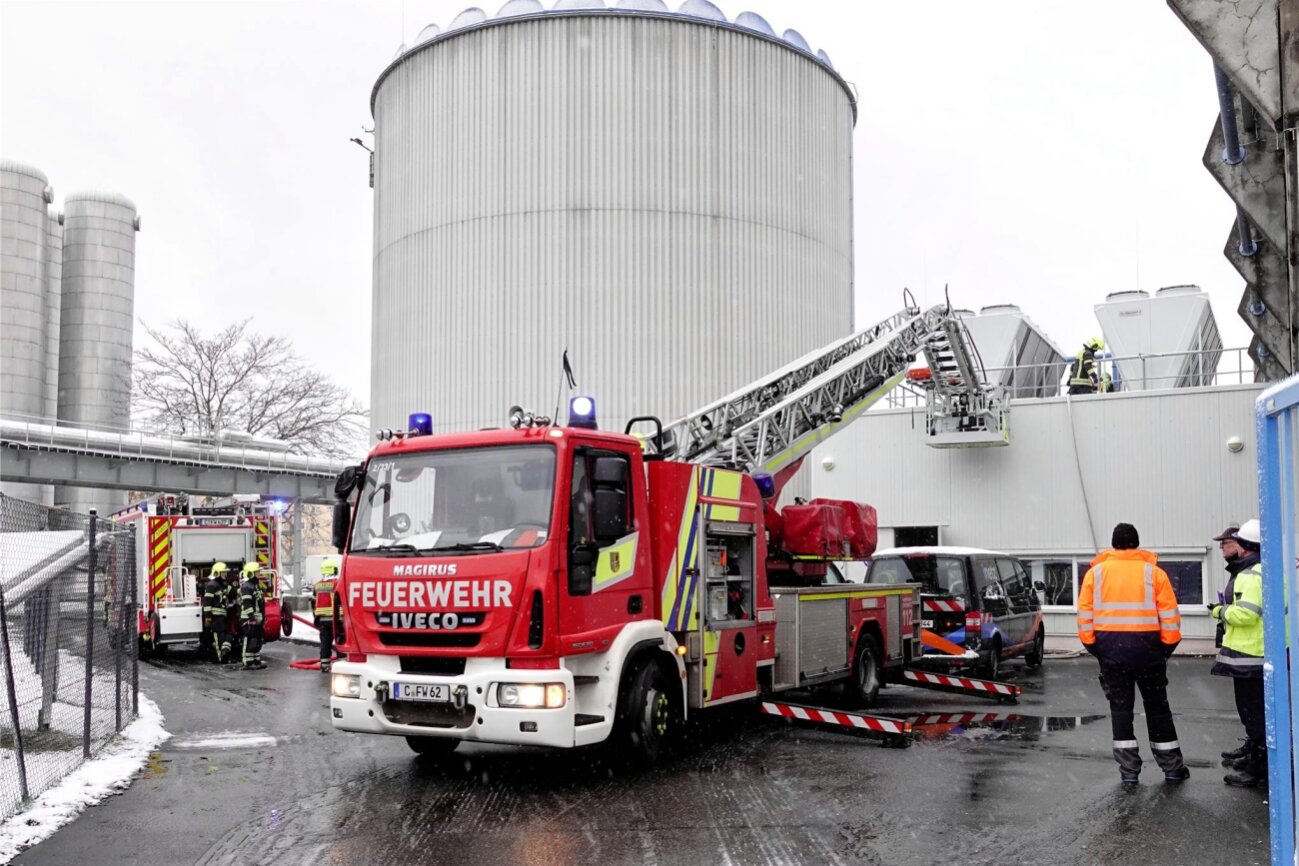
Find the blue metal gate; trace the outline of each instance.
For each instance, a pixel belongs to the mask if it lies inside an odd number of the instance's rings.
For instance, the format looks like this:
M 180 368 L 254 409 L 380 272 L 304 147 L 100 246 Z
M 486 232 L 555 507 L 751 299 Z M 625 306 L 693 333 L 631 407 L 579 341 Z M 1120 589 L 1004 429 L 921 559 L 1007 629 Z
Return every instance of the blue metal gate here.
M 1299 681 L 1288 663 L 1287 633 L 1299 634 L 1299 604 L 1291 604 L 1288 574 L 1296 568 L 1297 501 L 1299 497 L 1296 468 L 1299 462 L 1299 375 L 1269 388 L 1258 399 L 1256 407 L 1260 509 L 1264 587 L 1265 688 L 1269 779 L 1269 809 L 1272 864 L 1295 864 L 1296 822 L 1293 756 L 1297 749 L 1292 720 L 1298 715 Z

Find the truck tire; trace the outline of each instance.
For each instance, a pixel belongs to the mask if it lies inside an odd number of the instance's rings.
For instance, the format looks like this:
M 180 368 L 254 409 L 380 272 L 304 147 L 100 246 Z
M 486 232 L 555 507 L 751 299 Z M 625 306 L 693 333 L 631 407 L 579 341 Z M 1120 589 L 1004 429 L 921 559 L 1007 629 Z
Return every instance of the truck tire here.
M 682 725 L 678 695 L 672 691 L 672 682 L 665 674 L 662 668 L 652 660 L 644 660 L 627 681 L 627 688 L 620 701 L 615 730 L 616 744 L 636 766 L 647 767 L 657 762 Z
M 290 602 L 287 598 L 281 598 L 280 603 L 280 629 L 283 636 L 287 637 L 291 636 L 294 622 L 292 606 Z
M 416 754 L 429 757 L 442 757 L 452 754 L 462 742 L 457 738 L 439 737 L 405 736 L 408 745 Z
M 865 708 L 872 706 L 875 702 L 882 684 L 882 669 L 878 644 L 872 634 L 862 634 L 859 638 L 852 668 L 852 677 L 845 690 L 846 696 L 854 706 Z
M 1028 668 L 1033 669 L 1041 667 L 1044 657 L 1044 631 L 1039 627 L 1032 649 L 1025 654 L 1025 661 Z

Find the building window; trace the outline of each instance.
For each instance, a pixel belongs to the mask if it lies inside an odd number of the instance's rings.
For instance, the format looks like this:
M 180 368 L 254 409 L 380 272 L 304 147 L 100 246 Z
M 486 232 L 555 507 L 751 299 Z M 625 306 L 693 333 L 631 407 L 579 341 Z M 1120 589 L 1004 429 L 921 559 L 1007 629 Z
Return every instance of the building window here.
M 1075 605 L 1074 572 L 1074 560 L 1070 558 L 1038 559 L 1023 561 L 1029 570 L 1033 585 L 1040 582 L 1046 585 L 1043 603 L 1048 606 L 1071 606 Z
M 1203 565 L 1202 561 L 1166 560 L 1161 559 L 1158 564 L 1168 575 L 1179 605 L 1198 605 L 1203 603 Z
M 939 545 L 939 534 L 937 526 L 900 526 L 894 528 L 894 547 L 932 547 Z

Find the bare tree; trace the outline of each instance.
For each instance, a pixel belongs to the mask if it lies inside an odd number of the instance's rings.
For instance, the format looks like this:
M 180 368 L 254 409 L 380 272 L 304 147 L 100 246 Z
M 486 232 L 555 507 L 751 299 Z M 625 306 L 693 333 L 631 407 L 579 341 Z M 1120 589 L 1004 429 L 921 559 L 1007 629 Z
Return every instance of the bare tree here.
M 286 440 L 297 452 L 344 456 L 354 454 L 361 446 L 366 409 L 342 387 L 305 363 L 286 338 L 250 332 L 247 319 L 209 336 L 182 319 L 162 330 L 143 325 L 155 345 L 137 350 L 134 368 L 134 409 L 137 416 L 180 434 L 212 434 L 229 430 Z

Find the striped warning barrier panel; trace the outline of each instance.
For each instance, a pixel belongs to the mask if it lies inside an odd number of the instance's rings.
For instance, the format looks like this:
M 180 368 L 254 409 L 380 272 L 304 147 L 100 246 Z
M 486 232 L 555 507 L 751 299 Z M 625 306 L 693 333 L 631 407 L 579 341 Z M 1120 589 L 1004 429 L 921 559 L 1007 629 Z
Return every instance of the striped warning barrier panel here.
M 924 610 L 945 612 L 960 612 L 964 610 L 964 606 L 961 602 L 953 600 L 935 599 L 923 599 L 923 606 Z
M 905 735 L 911 733 L 911 723 L 892 718 L 875 716 L 789 704 L 770 702 L 761 702 L 761 713 L 791 719 L 814 722 L 893 735 Z
M 971 694 L 1006 700 L 1015 702 L 1022 693 L 1022 689 L 1015 685 L 987 680 L 932 673 L 910 669 L 903 669 L 903 679 L 912 684 L 957 690 Z
M 935 725 L 964 725 L 980 723 L 994 723 L 1020 720 L 1024 717 L 1018 713 L 980 713 L 967 712 L 963 713 L 950 713 L 928 714 L 908 717 L 909 722 L 914 726 Z

